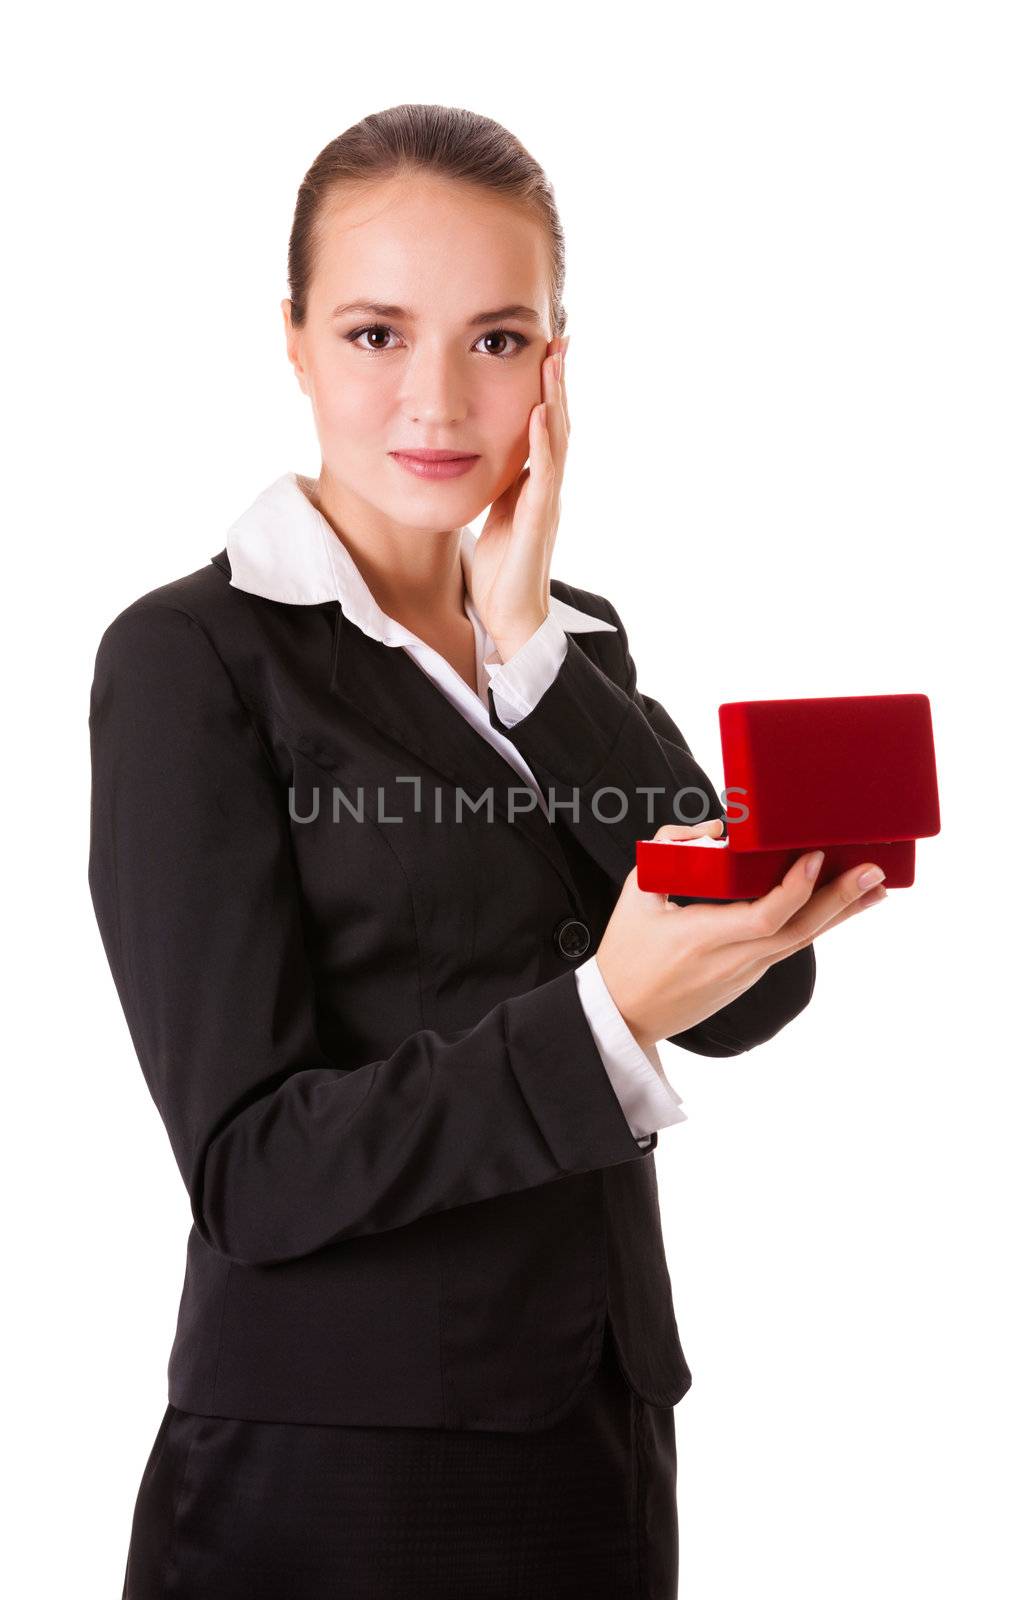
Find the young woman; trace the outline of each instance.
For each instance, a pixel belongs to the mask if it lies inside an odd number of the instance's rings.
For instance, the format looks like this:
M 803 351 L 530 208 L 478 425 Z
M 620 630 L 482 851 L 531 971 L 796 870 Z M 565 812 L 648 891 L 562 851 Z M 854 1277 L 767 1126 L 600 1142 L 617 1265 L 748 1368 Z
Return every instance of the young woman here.
M 678 1564 L 674 1408 L 692 1382 L 679 1342 L 661 1236 L 653 1154 L 659 1130 L 684 1118 L 654 1047 L 660 1038 L 713 1057 L 749 1049 L 774 1035 L 809 1003 L 815 969 L 813 940 L 883 892 L 867 889 L 860 868 L 818 888 L 800 857 L 777 888 L 754 903 L 682 904 L 637 889 L 633 846 L 658 820 L 702 800 L 701 821 L 659 823 L 658 836 L 721 833 L 725 813 L 670 715 L 636 686 L 636 671 L 616 608 L 605 598 L 551 576 L 568 442 L 562 242 L 552 191 L 538 164 L 508 131 L 486 118 L 437 106 L 403 106 L 366 117 L 316 159 L 301 185 L 289 249 L 288 354 L 303 392 L 311 399 L 322 469 L 314 481 L 289 472 L 275 480 L 229 530 L 224 549 L 189 574 L 134 600 L 102 634 L 90 706 L 93 782 L 89 887 L 138 1059 L 163 1120 L 191 1203 L 182 1306 L 169 1363 L 169 1400 L 136 1499 L 123 1595 L 326 1600 L 328 1596 L 675 1596 Z

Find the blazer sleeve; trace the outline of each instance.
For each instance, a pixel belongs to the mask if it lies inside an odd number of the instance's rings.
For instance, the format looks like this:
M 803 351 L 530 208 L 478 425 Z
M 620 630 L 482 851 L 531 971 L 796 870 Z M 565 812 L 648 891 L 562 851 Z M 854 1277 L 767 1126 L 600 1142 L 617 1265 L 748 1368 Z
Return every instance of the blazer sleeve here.
M 625 628 L 613 604 L 604 600 L 617 635 L 597 635 L 612 670 L 602 670 L 570 634 L 565 658 L 550 685 L 529 712 L 514 724 L 504 721 L 490 691 L 490 720 L 549 781 L 555 802 L 576 832 L 578 840 L 619 889 L 634 864 L 636 840 L 651 838 L 661 823 L 727 818 L 715 788 L 693 756 L 685 737 L 662 704 L 640 690 Z M 769 1040 L 808 1005 L 814 991 L 816 967 L 814 947 L 810 945 L 771 965 L 756 983 L 699 1025 L 669 1036 L 672 1043 L 699 1054 L 722 1057 L 739 1054 Z M 671 896 L 677 904 L 689 905 L 693 897 Z M 674 797 L 682 790 L 679 813 L 674 808 Z
M 111 622 L 98 644 L 89 713 L 92 777 L 88 882 L 103 943 L 143 1075 L 166 1127 L 198 1231 L 210 1247 L 243 1263 L 283 1262 L 342 1240 L 402 1226 L 428 1214 L 645 1156 L 655 1145 L 638 1146 L 609 1080 L 579 999 L 575 969 L 494 1006 L 473 1026 L 445 1033 L 420 1028 L 379 1060 L 334 1060 L 321 1048 L 285 794 L 259 731 L 204 626 L 188 612 L 164 603 L 136 601 Z

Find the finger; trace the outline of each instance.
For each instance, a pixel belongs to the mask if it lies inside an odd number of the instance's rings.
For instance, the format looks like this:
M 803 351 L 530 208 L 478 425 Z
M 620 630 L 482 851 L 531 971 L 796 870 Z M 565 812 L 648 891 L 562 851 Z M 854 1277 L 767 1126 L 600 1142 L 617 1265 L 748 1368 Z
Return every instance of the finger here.
M 860 895 L 858 899 L 840 911 L 819 929 L 819 936 L 871 906 L 877 904 L 888 897 L 887 891 L 882 884 L 877 884 Z
M 859 896 L 857 900 L 845 907 L 818 929 L 817 933 L 798 940 L 773 958 L 773 962 L 784 959 L 798 950 L 814 942 L 815 938 L 821 937 L 831 929 L 872 906 L 878 904 L 889 896 L 881 883 L 871 888 Z
M 561 342 L 562 358 L 560 384 L 561 401 L 565 423 L 566 438 L 571 432 L 566 384 L 566 359 L 570 335 L 565 335 Z
M 529 424 L 529 449 L 528 476 L 517 504 L 515 521 L 531 531 L 534 543 L 540 527 L 549 527 L 555 491 L 555 466 L 546 419 L 547 403 L 542 403 L 531 410 Z
M 800 910 L 812 896 L 814 881 L 805 875 L 805 864 L 815 852 L 806 852 L 793 863 L 782 880 L 764 895 L 752 900 L 728 900 L 709 909 L 718 913 L 720 942 L 754 944 L 756 958 L 763 943 L 768 943 L 771 955 L 772 942 L 784 924 Z
M 781 884 L 747 907 L 754 932 L 751 940 L 758 955 L 771 959 L 792 945 L 814 937 L 865 893 L 858 880 L 876 862 L 864 862 L 838 876 L 813 894 L 812 881 L 805 876 L 804 867 L 812 852 L 807 852 L 792 865 Z
M 556 399 L 560 388 L 559 376 L 555 369 L 555 362 L 561 353 L 562 345 L 561 339 L 557 337 L 547 342 L 545 354 L 541 362 L 540 372 L 541 390 L 541 400 Z
M 653 837 L 655 841 L 664 839 L 668 840 L 685 839 L 707 834 L 713 837 L 719 836 L 723 832 L 724 824 L 722 819 L 714 818 L 701 823 L 689 825 L 671 824 L 661 825 Z
M 546 401 L 549 393 L 548 382 L 552 358 L 558 347 L 556 340 L 550 340 L 547 344 L 544 357 L 539 370 L 540 384 L 540 395 L 541 401 Z
M 552 452 L 556 459 L 563 460 L 567 446 L 566 417 L 562 393 L 562 380 L 555 370 L 554 362 L 558 355 L 557 351 L 554 356 L 549 356 L 545 364 L 545 395 Z
M 561 406 L 554 392 L 551 396 L 540 408 L 542 419 L 539 438 L 539 470 L 540 486 L 550 499 L 559 492 L 562 480 L 565 455 L 565 445 L 557 419 Z M 553 388 L 556 382 L 553 378 L 549 381 Z
M 536 490 L 544 499 L 550 492 L 549 479 L 555 467 L 548 414 L 551 408 L 549 403 L 543 402 L 535 408 L 531 417 L 530 438 L 530 491 Z

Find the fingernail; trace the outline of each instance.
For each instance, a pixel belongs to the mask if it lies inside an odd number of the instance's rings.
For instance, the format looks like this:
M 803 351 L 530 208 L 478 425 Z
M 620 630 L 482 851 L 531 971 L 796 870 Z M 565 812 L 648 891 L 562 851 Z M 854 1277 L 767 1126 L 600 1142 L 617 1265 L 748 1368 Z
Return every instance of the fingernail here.
M 858 888 L 863 891 L 884 880 L 885 874 L 879 867 L 874 867 L 861 874 L 857 881 Z
M 805 874 L 808 879 L 813 879 L 817 876 L 825 858 L 825 851 L 818 851 L 811 855 L 805 864 Z

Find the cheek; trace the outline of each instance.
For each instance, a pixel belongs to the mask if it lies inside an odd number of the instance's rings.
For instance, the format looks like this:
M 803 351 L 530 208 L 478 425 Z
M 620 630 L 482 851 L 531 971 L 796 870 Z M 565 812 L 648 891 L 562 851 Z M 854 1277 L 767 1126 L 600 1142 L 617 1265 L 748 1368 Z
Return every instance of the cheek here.
M 495 442 L 499 453 L 507 459 L 521 463 L 528 451 L 529 422 L 532 409 L 540 400 L 539 373 L 535 378 L 505 386 L 484 402 L 489 434 Z
M 330 431 L 338 431 L 356 439 L 376 434 L 386 426 L 390 409 L 384 384 L 350 364 L 344 372 L 338 362 L 327 361 L 315 368 L 312 374 L 314 409 L 322 426 Z
M 529 415 L 534 405 L 539 403 L 542 397 L 541 381 L 539 369 L 526 367 L 518 379 L 503 386 L 497 396 L 497 403 L 506 420 L 508 429 L 511 433 L 528 430 Z

